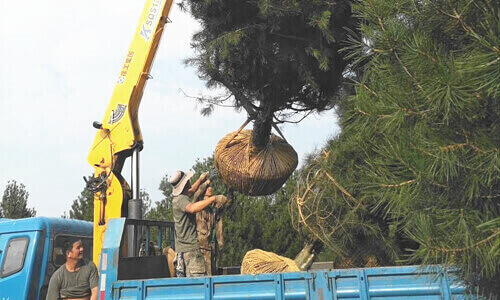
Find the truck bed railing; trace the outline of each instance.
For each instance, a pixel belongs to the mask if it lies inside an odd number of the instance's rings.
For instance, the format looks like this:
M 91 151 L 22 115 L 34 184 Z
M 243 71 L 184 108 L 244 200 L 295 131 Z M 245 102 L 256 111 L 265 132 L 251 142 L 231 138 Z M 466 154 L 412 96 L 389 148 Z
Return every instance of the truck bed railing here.
M 158 221 L 138 219 L 125 219 L 125 226 L 132 226 L 134 234 L 138 243 L 137 247 L 135 247 L 134 253 L 128 254 L 128 257 L 139 257 L 157 255 L 162 255 L 164 245 L 175 250 L 175 235 L 174 222 L 166 221 Z
M 133 253 L 129 252 L 127 247 L 127 251 L 122 253 L 119 258 L 119 262 L 117 266 L 117 279 L 122 280 L 171 277 L 167 260 L 167 251 L 163 252 L 163 249 L 174 248 L 175 236 L 174 223 L 167 221 L 157 221 L 137 219 L 124 219 L 124 225 L 126 229 L 123 234 L 133 234 L 135 243 Z M 122 241 L 127 241 L 128 239 L 121 238 Z

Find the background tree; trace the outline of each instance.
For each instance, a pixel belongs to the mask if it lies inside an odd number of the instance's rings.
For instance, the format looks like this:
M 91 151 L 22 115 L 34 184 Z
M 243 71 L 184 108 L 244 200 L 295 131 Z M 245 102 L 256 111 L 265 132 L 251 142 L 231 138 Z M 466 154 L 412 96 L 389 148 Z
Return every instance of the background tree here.
M 80 220 L 93 221 L 93 217 L 94 205 L 93 207 L 94 196 L 92 192 L 84 188 L 78 197 L 73 202 L 70 209 L 68 214 L 70 219 L 76 219 Z
M 357 247 L 357 237 L 378 242 L 383 253 L 373 252 L 382 264 L 405 263 L 443 264 L 459 266 L 463 279 L 487 296 L 498 297 L 500 277 L 500 103 L 500 11 L 498 1 L 447 1 L 372 0 L 360 2 L 353 8 L 362 20 L 361 37 L 353 36 L 348 50 L 352 59 L 363 64 L 364 74 L 360 82 L 355 84 L 356 95 L 348 99 L 340 109 L 342 133 L 311 161 L 300 183 L 294 207 L 294 216 L 309 230 L 327 242 L 337 257 L 343 257 Z M 353 263 L 363 264 L 362 260 Z
M 305 244 L 307 240 L 296 232 L 291 225 L 289 210 L 289 200 L 294 191 L 296 175 L 292 175 L 284 187 L 272 196 L 258 197 L 253 197 L 237 194 L 229 210 L 223 214 L 224 230 L 224 248 L 220 250 L 217 260 L 220 266 L 239 266 L 247 251 L 258 248 L 293 258 L 297 255 Z M 165 176 L 159 185 L 164 197 L 161 201 L 157 201 L 146 218 L 155 220 L 172 220 L 171 195 L 172 187 Z M 213 171 L 213 157 L 197 160 L 192 168 L 195 172 L 194 179 L 198 178 L 201 173 Z M 211 185 L 215 194 L 226 194 L 226 190 L 220 179 L 216 175 Z
M 15 219 L 33 217 L 37 214 L 34 208 L 27 208 L 27 201 L 29 194 L 24 184 L 18 183 L 14 180 L 10 180 L 7 184 L 3 194 L 2 201 L 0 205 L 0 217 Z
M 255 249 L 260 249 L 278 254 L 293 259 L 302 249 L 309 240 L 306 236 L 296 232 L 292 226 L 291 221 L 289 207 L 289 201 L 293 194 L 296 183 L 297 173 L 294 173 L 288 180 L 284 186 L 274 194 L 270 196 L 251 197 L 238 194 L 230 210 L 225 213 L 224 218 L 224 226 L 225 244 L 223 249 L 219 253 L 218 260 L 221 266 L 240 266 L 243 258 L 247 251 Z
M 163 197 L 160 201 L 156 201 L 149 211 L 145 214 L 145 218 L 149 220 L 173 221 L 172 202 L 173 197 L 172 196 L 172 185 L 168 181 L 168 175 L 165 175 L 160 183 L 159 188 L 162 192 Z
M 197 52 L 196 56 L 187 60 L 187 64 L 196 66 L 200 77 L 205 80 L 208 87 L 224 87 L 228 94 L 218 97 L 201 97 L 197 99 L 206 105 L 201 113 L 209 114 L 215 105 L 228 105 L 239 109 L 243 108 L 255 120 L 252 142 L 257 148 L 261 148 L 267 144 L 271 130 L 272 123 L 280 123 L 292 120 L 294 114 L 327 109 L 333 106 L 342 84 L 343 74 L 348 63 L 339 49 L 349 30 L 356 30 L 356 21 L 351 12 L 350 1 L 336 0 L 312 1 L 288 0 L 258 0 L 238 1 L 185 0 L 181 2 L 201 24 L 201 30 L 194 35 L 192 45 Z
M 142 212 L 143 216 L 147 216 L 149 213 L 151 209 L 152 205 L 152 200 L 149 194 L 149 193 L 146 192 L 146 190 L 142 189 L 140 191 L 140 198 L 142 201 Z
M 68 217 L 68 215 L 70 219 L 75 219 L 89 221 L 93 221 L 94 215 L 94 194 L 85 188 L 84 188 L 78 197 L 73 202 L 70 209 L 66 215 L 66 213 L 61 217 Z M 151 200 L 149 194 L 145 190 L 141 189 L 140 192 L 140 198 L 143 200 L 142 205 L 143 215 L 147 215 L 151 207 Z

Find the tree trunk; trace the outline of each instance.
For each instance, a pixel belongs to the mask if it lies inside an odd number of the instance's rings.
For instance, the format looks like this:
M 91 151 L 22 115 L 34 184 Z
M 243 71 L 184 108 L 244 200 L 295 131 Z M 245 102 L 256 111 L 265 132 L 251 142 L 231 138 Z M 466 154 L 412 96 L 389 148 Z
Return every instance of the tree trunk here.
M 295 257 L 294 261 L 297 265 L 301 271 L 305 271 L 309 270 L 317 256 L 322 250 L 323 246 L 322 242 L 318 240 L 315 240 L 314 242 L 306 244 L 299 254 Z
M 259 113 L 254 123 L 252 135 L 251 144 L 258 149 L 261 149 L 265 147 L 269 141 L 272 127 L 272 123 L 273 113 Z

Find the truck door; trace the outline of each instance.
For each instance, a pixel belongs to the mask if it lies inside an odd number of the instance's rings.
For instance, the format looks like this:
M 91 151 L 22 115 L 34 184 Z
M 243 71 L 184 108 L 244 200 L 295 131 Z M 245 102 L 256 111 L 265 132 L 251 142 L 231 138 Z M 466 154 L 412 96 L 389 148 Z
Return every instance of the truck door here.
M 81 239 L 84 249 L 84 259 L 91 261 L 92 259 L 92 237 L 67 234 L 58 234 L 58 233 L 53 236 L 52 244 L 49 256 L 47 260 L 47 267 L 45 273 L 45 275 L 40 294 L 40 299 L 45 299 L 50 279 L 55 271 L 60 267 L 66 262 L 66 258 L 64 246 L 68 241 L 77 239 Z
M 16 232 L 12 233 L 0 233 L 0 300 L 27 299 L 29 293 L 30 281 L 32 271 L 30 267 L 31 260 L 26 258 L 31 257 L 35 246 L 34 239 L 35 241 L 36 232 Z

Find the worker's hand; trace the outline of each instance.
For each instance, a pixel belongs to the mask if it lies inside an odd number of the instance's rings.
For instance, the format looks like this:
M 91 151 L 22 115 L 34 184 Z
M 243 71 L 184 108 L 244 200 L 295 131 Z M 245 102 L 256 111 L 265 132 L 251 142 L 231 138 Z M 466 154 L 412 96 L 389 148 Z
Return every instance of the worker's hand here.
M 212 196 L 213 195 L 213 191 L 212 187 L 208 187 L 205 193 L 205 194 L 204 198 L 208 198 Z
M 208 172 L 206 172 L 201 174 L 199 178 L 194 182 L 188 190 L 188 193 L 192 196 L 193 194 L 197 195 L 194 197 L 196 202 L 197 201 L 196 199 L 204 193 L 206 188 L 211 182 L 208 178 Z M 199 191 L 198 195 L 196 193 Z
M 220 209 L 225 206 L 228 201 L 228 198 L 226 196 L 222 195 L 216 195 L 215 198 L 215 207 L 216 209 Z
M 208 172 L 203 172 L 205 173 L 202 173 L 198 179 L 198 181 L 202 182 L 206 180 L 208 178 L 209 174 Z

